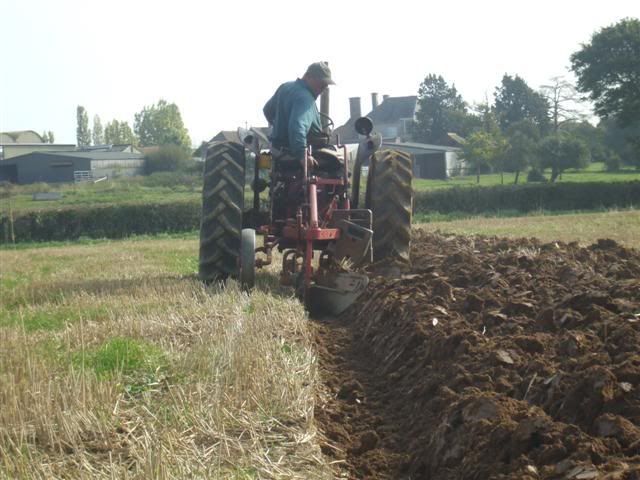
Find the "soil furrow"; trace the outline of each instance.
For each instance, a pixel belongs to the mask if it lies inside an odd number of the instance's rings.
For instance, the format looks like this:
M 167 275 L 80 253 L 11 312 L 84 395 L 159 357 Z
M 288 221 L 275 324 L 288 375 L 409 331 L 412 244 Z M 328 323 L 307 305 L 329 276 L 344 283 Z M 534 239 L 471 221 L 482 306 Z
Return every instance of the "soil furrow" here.
M 341 462 L 341 474 L 350 478 L 463 479 L 640 479 L 640 254 L 606 239 L 586 248 L 573 244 L 543 244 L 535 240 L 457 237 L 417 232 L 413 241 L 411 267 L 385 276 L 373 272 L 371 284 L 362 298 L 342 318 L 315 322 L 321 371 L 327 387 L 318 402 L 315 415 L 326 440 L 323 451 Z

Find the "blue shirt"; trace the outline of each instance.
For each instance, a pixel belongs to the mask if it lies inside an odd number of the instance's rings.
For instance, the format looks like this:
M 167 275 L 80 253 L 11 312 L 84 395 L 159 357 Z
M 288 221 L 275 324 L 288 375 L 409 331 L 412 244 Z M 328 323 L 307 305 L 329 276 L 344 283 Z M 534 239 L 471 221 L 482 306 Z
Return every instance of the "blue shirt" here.
M 268 122 L 273 125 L 271 140 L 274 147 L 288 149 L 291 154 L 301 158 L 304 154 L 309 133 L 318 134 L 322 132 L 321 120 L 317 108 L 314 94 L 303 80 L 297 79 L 296 81 L 288 82 L 281 85 L 270 100 L 265 104 L 263 112 Z

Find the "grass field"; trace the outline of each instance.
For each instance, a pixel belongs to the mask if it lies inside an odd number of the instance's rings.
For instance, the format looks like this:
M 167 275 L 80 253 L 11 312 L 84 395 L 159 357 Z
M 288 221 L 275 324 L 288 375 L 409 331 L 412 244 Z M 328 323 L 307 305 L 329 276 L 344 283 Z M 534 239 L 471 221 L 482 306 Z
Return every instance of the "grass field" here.
M 231 479 L 332 478 L 329 466 L 317 447 L 313 418 L 314 390 L 317 382 L 316 359 L 301 303 L 277 286 L 277 266 L 259 275 L 257 289 L 248 295 L 235 286 L 203 288 L 196 279 L 198 238 L 193 234 L 152 238 L 0 248 L 0 478 L 226 478 Z M 421 224 L 420 228 L 458 233 L 515 236 L 536 236 L 544 240 L 579 241 L 586 244 L 604 236 L 640 249 L 640 210 L 591 214 L 479 219 Z
M 578 171 L 574 170 L 569 170 L 563 173 L 562 177 L 556 181 L 561 182 L 623 182 L 627 181 L 640 180 L 640 171 L 634 168 L 626 168 L 618 172 L 606 172 L 604 163 L 592 163 L 586 169 Z M 499 185 L 504 181 L 505 185 L 513 184 L 515 179 L 515 174 L 511 173 L 505 173 L 501 178 L 500 174 L 482 174 L 478 185 L 476 175 L 455 176 L 447 180 L 414 179 L 414 188 L 419 191 L 424 190 L 444 188 L 455 186 L 463 187 L 472 186 L 488 186 Z M 526 183 L 526 173 L 521 173 L 519 180 L 519 184 Z M 550 177 L 550 170 L 545 173 L 548 179 Z
M 419 223 L 415 226 L 431 231 L 438 231 L 466 235 L 474 234 L 511 237 L 535 237 L 545 241 L 562 241 L 566 242 L 577 241 L 583 244 L 590 244 L 601 238 L 611 238 L 629 247 L 640 248 L 640 210 L 627 210 L 592 213 L 582 213 L 559 215 L 536 215 L 516 217 L 480 217 L 446 221 L 438 221 L 427 223 Z
M 260 275 L 257 289 L 249 295 L 234 287 L 204 289 L 194 276 L 197 268 L 197 240 L 193 238 L 164 238 L 2 250 L 0 254 L 0 478 L 331 478 L 316 443 L 312 419 L 316 366 L 302 306 L 294 297 L 276 287 L 277 277 L 273 272 Z
M 11 187 L 10 198 L 7 191 L 0 189 L 0 213 L 12 210 L 17 213 L 35 210 L 43 210 L 67 207 L 92 205 L 96 206 L 123 203 L 163 203 L 188 200 L 199 200 L 201 193 L 201 180 L 196 176 L 179 176 L 173 177 L 169 174 L 156 174 L 149 177 L 126 178 L 94 184 L 90 183 L 80 184 L 36 184 Z M 640 180 L 640 171 L 629 169 L 614 173 L 606 172 L 603 164 L 595 163 L 582 172 L 569 171 L 562 175 L 562 182 L 615 182 Z M 455 186 L 476 186 L 476 176 L 455 176 L 448 180 L 414 179 L 414 189 L 419 190 L 437 189 Z M 37 192 L 58 192 L 63 194 L 62 199 L 51 201 L 34 201 L 32 195 Z M 502 182 L 499 174 L 481 175 L 480 186 L 498 185 Z M 514 174 L 504 174 L 504 184 L 513 184 Z M 521 175 L 520 183 L 525 183 L 527 174 Z M 251 198 L 248 192 L 247 197 L 249 203 Z M 363 182 L 362 193 L 365 188 Z
M 11 208 L 15 212 L 53 209 L 62 207 L 111 205 L 121 203 L 163 203 L 195 199 L 199 199 L 201 194 L 199 180 L 195 176 L 192 184 L 178 184 L 172 185 L 160 184 L 153 181 L 152 177 L 136 177 L 128 179 L 121 179 L 96 183 L 66 184 L 50 184 L 38 183 L 29 185 L 13 186 L 10 192 L 5 189 L 0 189 L 2 194 L 0 212 L 6 212 Z M 33 200 L 33 194 L 42 192 L 57 192 L 63 194 L 60 200 L 40 201 Z

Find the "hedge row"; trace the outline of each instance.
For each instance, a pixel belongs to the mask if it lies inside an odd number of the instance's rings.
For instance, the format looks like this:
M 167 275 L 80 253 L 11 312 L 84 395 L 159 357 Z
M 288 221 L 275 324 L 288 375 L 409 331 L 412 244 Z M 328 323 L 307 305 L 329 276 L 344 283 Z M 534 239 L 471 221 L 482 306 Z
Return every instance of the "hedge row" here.
M 476 214 L 483 213 L 490 213 L 507 210 L 525 212 L 540 210 L 552 211 L 573 210 L 589 210 L 605 208 L 640 206 L 640 181 L 633 182 L 605 183 L 601 182 L 585 183 L 502 185 L 487 187 L 456 187 L 417 192 L 414 201 L 414 210 L 418 213 L 442 213 L 463 212 Z
M 133 235 L 181 232 L 199 229 L 201 202 L 195 201 L 160 204 L 126 204 L 97 207 L 89 207 L 39 211 L 16 214 L 13 220 L 13 229 L 16 242 L 73 240 L 81 237 L 98 238 L 122 238 Z M 3 214 L 0 218 L 0 243 L 11 242 L 11 223 L 9 217 Z
M 416 193 L 414 207 L 416 213 L 441 213 L 464 212 L 472 214 L 497 212 L 505 210 L 527 212 L 538 210 L 588 210 L 604 208 L 640 206 L 640 181 L 621 183 L 581 183 L 535 184 L 483 187 L 457 187 Z M 126 204 L 101 207 L 90 207 L 40 211 L 17 214 L 13 220 L 13 229 L 16 242 L 73 240 L 80 237 L 99 238 L 121 238 L 133 235 L 183 232 L 199 229 L 201 204 L 198 200 L 163 204 Z M 11 242 L 11 221 L 4 214 L 0 219 L 0 243 Z

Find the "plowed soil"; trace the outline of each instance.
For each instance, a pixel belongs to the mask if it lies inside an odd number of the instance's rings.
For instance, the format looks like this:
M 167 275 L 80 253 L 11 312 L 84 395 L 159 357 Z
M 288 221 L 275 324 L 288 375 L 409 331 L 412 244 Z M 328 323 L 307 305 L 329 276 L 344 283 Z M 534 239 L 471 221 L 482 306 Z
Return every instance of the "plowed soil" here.
M 640 253 L 605 239 L 587 248 L 574 244 L 543 244 L 537 241 L 447 236 L 417 232 L 413 241 L 411 267 L 376 268 L 367 291 L 341 318 L 315 321 L 321 371 L 326 387 L 317 404 L 315 415 L 324 439 L 323 452 L 336 460 L 337 477 L 387 479 L 640 479 Z

